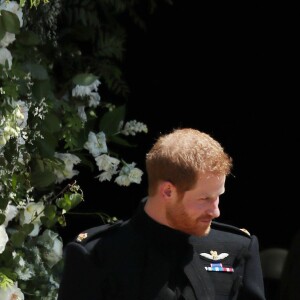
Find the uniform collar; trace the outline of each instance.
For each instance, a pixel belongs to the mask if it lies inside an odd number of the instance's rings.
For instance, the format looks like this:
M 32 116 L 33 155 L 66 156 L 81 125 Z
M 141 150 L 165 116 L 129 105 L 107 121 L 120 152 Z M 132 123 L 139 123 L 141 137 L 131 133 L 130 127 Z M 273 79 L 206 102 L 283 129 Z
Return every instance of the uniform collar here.
M 154 244 L 158 247 L 163 250 L 164 249 L 168 251 L 168 254 L 170 254 L 170 249 L 176 249 L 176 252 L 187 250 L 191 246 L 190 243 L 191 236 L 187 234 L 167 226 L 159 223 L 153 219 L 145 212 L 144 208 L 146 201 L 145 197 L 141 202 L 138 208 L 136 213 L 131 220 L 132 223 L 141 234 L 143 234 L 143 238 L 152 244 Z
M 176 271 L 176 266 L 184 272 L 189 281 L 196 296 L 195 299 L 205 299 L 209 300 L 214 299 L 214 292 L 212 284 L 208 275 L 198 256 L 200 256 L 193 250 L 193 240 L 195 237 L 169 227 L 159 223 L 153 219 L 145 212 L 144 207 L 146 200 L 143 199 L 138 208 L 136 213 L 130 221 L 141 237 L 141 240 L 145 242 L 148 250 L 152 253 L 151 258 L 156 257 L 153 253 L 160 253 L 161 259 L 152 261 L 151 267 L 155 266 L 160 270 L 160 275 L 164 274 L 168 277 L 168 270 L 164 269 L 168 260 L 169 263 L 169 268 L 174 268 Z M 183 299 L 193 299 L 195 298 L 190 296 Z M 156 251 L 152 252 L 155 248 Z

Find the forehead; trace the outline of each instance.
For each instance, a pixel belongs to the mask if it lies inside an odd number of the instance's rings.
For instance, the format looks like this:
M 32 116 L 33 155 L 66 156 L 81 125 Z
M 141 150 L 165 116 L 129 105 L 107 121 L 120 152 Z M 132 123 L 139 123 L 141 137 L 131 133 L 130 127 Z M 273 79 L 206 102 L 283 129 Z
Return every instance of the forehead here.
M 225 175 L 218 175 L 211 174 L 207 175 L 199 175 L 198 179 L 195 185 L 191 191 L 197 192 L 197 193 L 206 195 L 215 194 L 220 194 L 224 193 L 225 189 L 225 185 L 226 177 Z

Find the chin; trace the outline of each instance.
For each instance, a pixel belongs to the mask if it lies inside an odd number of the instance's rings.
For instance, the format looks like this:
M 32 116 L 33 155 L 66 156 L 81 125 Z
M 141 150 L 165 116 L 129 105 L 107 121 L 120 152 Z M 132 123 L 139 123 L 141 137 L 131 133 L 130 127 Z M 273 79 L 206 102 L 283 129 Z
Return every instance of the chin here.
M 210 227 L 208 227 L 205 229 L 200 231 L 198 230 L 199 231 L 195 231 L 191 234 L 199 237 L 206 236 L 210 233 Z
M 201 236 L 207 236 L 210 232 L 211 228 L 209 227 L 211 226 L 207 227 L 205 231 L 203 232 Z

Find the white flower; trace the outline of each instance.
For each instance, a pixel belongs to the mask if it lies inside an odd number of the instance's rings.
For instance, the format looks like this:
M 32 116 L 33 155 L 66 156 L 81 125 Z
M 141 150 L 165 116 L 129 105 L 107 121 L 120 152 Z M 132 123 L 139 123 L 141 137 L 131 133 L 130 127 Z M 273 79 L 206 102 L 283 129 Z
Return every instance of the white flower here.
M 8 135 L 6 136 L 14 137 L 18 137 L 20 132 L 20 128 L 18 127 L 16 127 L 14 128 L 9 125 L 7 126 L 5 126 L 3 132 L 4 130 L 4 134 Z
M 18 263 L 20 267 L 24 267 L 25 265 L 25 261 L 22 256 L 18 256 L 19 260 L 19 261 Z
M 41 224 L 41 219 L 40 221 L 41 216 L 44 216 L 43 209 L 44 211 L 44 206 L 43 202 L 39 202 L 35 203 L 28 203 L 24 210 L 21 211 L 20 216 L 20 224 L 22 227 L 25 223 L 26 224 L 32 223 L 34 225 L 34 229 L 30 232 L 29 236 L 33 236 L 33 237 L 38 235 Z
M 2 3 L 0 5 L 0 10 L 6 10 L 11 12 L 17 15 L 18 18 L 20 23 L 20 27 L 24 26 L 23 25 L 23 13 L 21 8 L 17 2 L 15 1 L 2 1 Z
M 33 247 L 32 250 L 33 253 L 35 258 L 35 262 L 38 264 L 40 264 L 42 260 L 39 248 L 37 247 Z
M 85 122 L 87 121 L 87 116 L 85 112 L 85 106 L 81 105 L 77 107 L 78 114 L 82 121 Z
M 21 254 L 17 254 L 15 251 L 13 254 L 14 260 L 17 264 L 17 266 L 14 270 L 20 280 L 27 281 L 32 278 L 35 274 L 35 271 L 33 270 L 34 266 L 25 261 Z M 36 264 L 40 263 L 37 260 L 36 259 Z
M 123 129 L 122 131 L 121 129 L 121 133 L 128 136 L 129 135 L 136 135 L 137 132 L 143 132 L 147 133 L 148 132 L 148 128 L 147 127 L 144 123 L 138 122 L 135 120 L 131 120 L 133 121 L 128 121 L 125 125 Z
M 7 61 L 8 63 L 8 67 L 10 71 L 12 64 L 12 57 L 11 53 L 8 49 L 4 48 L 0 48 L 0 64 L 5 66 L 5 62 Z
M 59 287 L 59 283 L 54 279 L 52 275 L 50 275 L 49 280 L 50 283 L 57 288 Z
M 115 180 L 116 183 L 122 186 L 129 186 L 131 182 L 132 183 L 140 183 L 141 181 L 141 177 L 143 173 L 140 169 L 136 168 L 135 167 L 136 164 L 134 163 L 130 164 L 127 164 L 123 166 L 120 172 L 120 174 Z
M 17 139 L 17 144 L 20 145 L 24 145 L 25 143 L 25 141 L 22 136 L 19 136 Z M 19 153 L 19 157 L 18 161 L 21 163 L 23 163 L 23 156 L 21 152 Z
M 56 169 L 54 172 L 57 177 L 57 178 L 56 182 L 59 183 L 66 179 L 70 179 L 74 176 L 79 174 L 79 171 L 75 170 L 73 170 L 74 165 L 78 164 L 81 161 L 76 155 L 68 153 L 57 153 L 57 152 L 53 155 L 56 157 L 62 160 L 64 164 L 64 168 L 63 170 L 59 169 Z
M 4 225 L 0 225 L 0 254 L 4 252 L 6 245 L 8 241 L 8 236 L 6 232 L 5 226 Z M 0 299 L 2 299 L 1 296 Z
M 6 145 L 8 139 L 7 137 L 1 129 L 0 130 L 0 149 Z
M 8 204 L 8 206 L 6 208 L 5 213 L 4 213 L 6 217 L 4 223 L 2 224 L 6 227 L 7 226 L 9 221 L 10 221 L 18 214 L 18 210 L 16 206 L 14 205 Z
M 118 165 L 121 162 L 117 158 L 111 157 L 110 156 L 106 154 L 102 154 L 102 155 L 96 157 L 95 160 L 100 172 L 101 171 L 103 170 L 105 171 L 116 170 Z
M 75 88 L 72 89 L 72 96 L 75 97 L 83 97 L 90 94 L 91 91 L 89 87 L 87 86 L 76 85 Z
M 100 132 L 97 134 L 96 134 L 93 132 L 89 132 L 88 139 L 88 141 L 84 144 L 84 148 L 88 150 L 94 157 L 96 157 L 103 153 L 107 153 L 106 137 L 104 132 Z
M 18 106 L 17 110 L 16 111 L 17 123 L 20 129 L 24 129 L 22 128 L 26 127 L 28 118 L 28 113 L 29 109 L 27 105 L 24 101 L 19 100 L 19 101 L 16 102 Z
M 6 47 L 8 46 L 15 41 L 16 37 L 15 39 L 15 35 L 14 33 L 6 32 L 4 36 L 0 41 L 0 46 L 2 47 Z
M 17 268 L 16 267 L 15 271 L 18 276 L 18 278 L 24 281 L 26 281 L 32 278 L 35 274 L 35 272 L 31 269 L 28 267 L 23 267 L 21 266 Z
M 98 80 L 96 80 L 90 85 L 89 84 L 89 88 L 92 90 L 90 91 L 98 91 L 98 86 L 102 83 Z
M 22 289 L 18 288 L 17 282 L 13 284 L 15 285 L 10 286 L 5 289 L 1 289 L 0 287 L 0 299 L 3 300 L 24 300 L 24 295 L 21 290 Z
M 72 96 L 75 97 L 79 97 L 90 96 L 92 92 L 92 91 L 96 91 L 98 90 L 98 86 L 101 82 L 99 80 L 95 80 L 92 84 L 86 86 L 80 85 L 76 85 L 75 88 L 72 89 Z
M 130 182 L 139 184 L 141 182 L 141 178 L 143 173 L 140 169 L 136 168 L 132 168 L 134 169 L 131 169 L 128 175 L 128 176 L 130 180 Z
M 88 103 L 89 107 L 95 107 L 99 106 L 100 102 L 100 98 L 101 99 L 99 94 L 95 92 L 91 92 L 93 93 L 90 93 L 89 97 L 89 101 Z
M 17 15 L 18 18 L 20 23 L 20 27 L 24 26 L 23 25 L 23 14 L 22 10 L 17 2 L 13 1 L 2 1 L 0 5 L 0 11 L 3 10 L 9 11 Z M 6 47 L 15 41 L 15 34 L 10 32 L 6 32 L 4 36 L 0 41 L 0 46 L 2 47 Z M 9 65 L 10 66 L 9 69 L 11 68 L 11 59 Z M 1 52 L 0 54 L 0 62 L 1 60 Z
M 98 178 L 100 182 L 106 181 L 110 181 L 112 178 L 112 176 L 116 173 L 113 173 L 109 171 L 105 171 L 103 172 L 94 178 Z
M 115 180 L 116 183 L 121 186 L 129 186 L 130 184 L 130 180 L 128 176 L 126 175 L 122 175 L 118 176 Z
M 101 171 L 105 170 L 99 175 L 95 177 L 100 179 L 99 180 L 100 182 L 105 181 L 110 181 L 113 175 L 117 173 L 117 169 L 120 162 L 121 161 L 116 158 L 108 156 L 110 155 L 104 154 L 95 158 L 96 163 L 99 169 L 99 171 Z
M 43 252 L 43 256 L 46 261 L 46 262 L 51 269 L 57 262 L 58 262 L 62 259 L 63 253 L 63 244 L 61 239 L 58 234 L 48 229 L 46 229 L 43 233 L 38 239 L 39 239 L 39 244 L 43 245 L 45 249 Z

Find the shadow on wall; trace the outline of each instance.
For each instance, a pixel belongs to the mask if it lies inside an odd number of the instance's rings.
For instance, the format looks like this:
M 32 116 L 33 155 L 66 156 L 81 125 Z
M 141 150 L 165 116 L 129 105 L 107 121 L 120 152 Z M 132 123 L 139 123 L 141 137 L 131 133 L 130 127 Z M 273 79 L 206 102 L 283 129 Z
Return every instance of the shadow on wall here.
M 287 256 L 288 256 L 288 250 L 281 248 L 268 248 L 260 251 L 260 256 L 263 274 L 265 289 L 266 299 L 271 300 L 279 300 L 280 289 L 281 279 Z
M 281 279 L 280 294 L 280 300 L 300 300 L 300 278 L 299 274 L 300 266 L 300 232 L 299 230 L 293 239 L 287 255 L 282 273 Z

